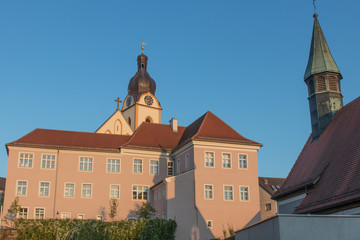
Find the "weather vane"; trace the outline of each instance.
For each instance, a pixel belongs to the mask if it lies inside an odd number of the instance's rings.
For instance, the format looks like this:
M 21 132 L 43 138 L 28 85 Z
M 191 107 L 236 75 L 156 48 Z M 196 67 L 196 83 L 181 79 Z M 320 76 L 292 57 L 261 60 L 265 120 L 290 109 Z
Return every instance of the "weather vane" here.
M 315 15 L 316 13 L 316 6 L 315 1 L 317 0 L 313 0 L 314 12 Z
M 144 41 L 144 39 L 142 39 L 142 45 L 141 47 L 142 51 L 142 55 L 143 53 L 144 47 L 146 44 Z

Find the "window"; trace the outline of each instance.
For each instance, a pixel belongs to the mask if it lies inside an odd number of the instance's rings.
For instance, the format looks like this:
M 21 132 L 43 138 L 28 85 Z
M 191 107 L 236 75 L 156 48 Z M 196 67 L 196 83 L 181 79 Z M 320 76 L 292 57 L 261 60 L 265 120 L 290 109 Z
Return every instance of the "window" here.
M 110 198 L 112 198 L 119 199 L 120 197 L 120 186 L 118 185 L 110 185 Z
M 162 194 L 163 198 L 164 198 L 166 194 L 166 190 L 164 185 L 162 189 Z
M 278 185 L 270 185 L 273 191 L 276 191 L 280 189 L 280 186 Z
M 55 155 L 42 155 L 42 159 L 41 168 L 46 169 L 55 169 Z
M 133 199 L 136 200 L 147 200 L 148 198 L 148 187 L 146 186 L 134 185 L 133 188 L 133 192 L 132 190 L 133 195 Z
M 239 154 L 239 168 L 247 169 L 247 155 L 241 154 Z
M 70 219 L 71 215 L 70 213 L 61 213 L 61 218 L 64 219 Z
M 166 175 L 171 176 L 173 176 L 173 165 L 174 165 L 173 161 L 168 161 L 168 174 Z
M 231 186 L 224 186 L 224 200 L 233 200 L 233 187 Z
M 91 157 L 80 157 L 80 163 L 79 170 L 82 171 L 92 171 L 93 167 L 93 158 Z
M 157 201 L 157 191 L 154 191 L 154 201 Z
M 35 217 L 33 218 L 38 219 L 44 219 L 45 217 L 45 209 L 43 208 L 35 208 Z
M 107 159 L 107 172 L 116 173 L 120 173 L 120 159 Z
M 161 189 L 159 189 L 158 192 L 158 200 L 161 200 Z
M 180 159 L 177 159 L 177 165 L 176 166 L 177 174 L 180 174 L 181 171 L 180 166 Z
M 32 168 L 33 160 L 33 154 L 29 153 L 20 153 L 18 166 L 21 167 L 23 167 Z
M 50 186 L 50 183 L 48 182 L 40 182 L 39 191 L 39 196 L 42 197 L 49 197 L 49 193 L 50 189 L 49 190 Z
M 240 200 L 243 201 L 248 201 L 249 199 L 249 192 L 248 187 L 242 186 L 240 186 Z
M 205 199 L 213 199 L 213 186 L 211 185 L 205 185 Z
M 326 87 L 325 78 L 321 76 L 317 78 L 317 92 L 326 91 Z
M 82 184 L 82 198 L 91 198 L 92 196 L 92 184 Z
M 17 184 L 17 194 L 15 195 L 22 196 L 26 196 L 27 194 L 27 181 L 18 181 Z
M 84 214 L 78 214 L 77 217 L 77 219 L 82 220 L 84 219 Z
M 142 160 L 140 159 L 134 159 L 133 164 L 133 173 L 142 173 Z
M 186 154 L 185 157 L 185 170 L 188 170 L 189 168 L 189 154 Z
M 18 213 L 18 218 L 27 219 L 28 217 L 28 208 L 20 208 L 19 212 Z
M 72 198 L 74 197 L 75 189 L 74 184 L 70 183 L 65 183 L 64 193 L 64 197 L 68 197 Z
M 213 226 L 212 220 L 207 220 L 207 226 L 208 228 L 212 228 Z
M 155 160 L 151 160 L 150 163 L 150 174 L 158 175 L 159 173 L 159 161 Z
M 223 153 L 222 158 L 222 167 L 225 168 L 231 168 L 231 154 L 225 153 Z
M 98 220 L 102 221 L 103 219 L 102 215 L 97 215 L 96 218 L 96 220 Z
M 265 206 L 265 211 L 270 211 L 271 209 L 271 203 L 266 203 Z
M 208 167 L 214 167 L 214 153 L 212 152 L 205 152 L 205 166 Z

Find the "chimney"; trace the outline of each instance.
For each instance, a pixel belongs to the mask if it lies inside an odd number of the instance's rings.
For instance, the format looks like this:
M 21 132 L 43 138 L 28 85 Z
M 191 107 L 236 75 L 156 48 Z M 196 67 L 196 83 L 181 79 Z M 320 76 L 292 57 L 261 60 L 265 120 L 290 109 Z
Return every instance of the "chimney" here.
M 268 184 L 268 179 L 266 178 L 264 178 L 264 183 L 267 184 Z
M 178 119 L 172 118 L 169 122 L 172 129 L 174 133 L 177 133 L 178 131 Z

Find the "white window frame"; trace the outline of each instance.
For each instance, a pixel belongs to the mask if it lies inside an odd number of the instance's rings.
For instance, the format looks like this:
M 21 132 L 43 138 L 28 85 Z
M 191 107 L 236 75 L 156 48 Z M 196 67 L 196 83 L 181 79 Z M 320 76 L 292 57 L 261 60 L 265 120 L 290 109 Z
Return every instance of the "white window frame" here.
M 38 197 L 44 198 L 42 197 L 49 198 L 50 196 L 50 191 L 51 183 L 48 181 L 39 181 L 39 184 Z M 41 189 L 44 188 L 40 185 L 43 183 L 47 183 L 48 185 L 48 195 L 41 195 Z M 44 191 L 45 193 L 45 190 Z
M 230 184 L 224 184 L 223 187 L 223 200 L 226 201 L 234 201 L 234 186 Z M 232 189 L 231 191 L 232 195 L 232 199 L 227 199 L 225 198 L 226 194 L 225 195 L 226 190 L 225 192 L 225 187 L 231 187 Z
M 82 183 L 81 186 L 81 198 L 90 199 L 92 198 L 93 194 L 93 189 L 92 191 L 93 187 L 93 184 L 91 183 Z M 90 185 L 90 197 L 86 196 L 83 196 L 84 185 Z
M 20 168 L 28 168 L 32 169 L 34 165 L 35 154 L 30 152 L 19 152 L 18 163 L 17 167 Z M 20 164 L 21 154 L 27 154 L 32 155 L 31 164 L 31 166 L 29 166 L 29 159 L 31 158 L 25 158 L 27 159 L 27 163 L 28 163 L 26 167 L 23 160 L 23 165 L 21 166 Z
M 45 219 L 45 218 L 46 214 L 45 216 L 46 210 L 44 207 L 34 207 L 34 219 Z M 35 217 L 37 216 L 36 212 L 36 209 L 43 209 L 43 218 L 39 218 Z
M 118 184 L 110 184 L 110 188 L 109 188 L 110 190 L 109 195 L 110 199 L 120 199 L 120 185 Z M 112 192 L 114 192 L 114 189 L 113 191 L 112 186 L 116 186 L 118 187 L 117 192 L 118 190 L 118 196 L 116 197 L 112 197 Z
M 19 218 L 28 219 L 29 213 L 29 207 L 25 207 L 21 206 L 20 210 L 17 214 L 17 218 Z M 21 210 L 23 209 L 27 209 L 26 216 L 26 218 L 22 217 L 24 216 L 22 211 Z
M 213 151 L 205 151 L 204 154 L 204 166 L 207 168 L 215 168 L 215 152 Z M 207 153 L 208 154 L 212 154 L 212 160 L 213 166 L 210 166 L 210 163 L 212 162 L 208 161 Z M 209 162 L 209 167 L 208 165 Z
M 204 184 L 204 199 L 207 200 L 214 200 L 214 188 L 212 184 Z M 206 186 L 211 186 L 211 198 L 207 198 L 206 196 L 208 195 L 206 193 L 208 192 L 206 188 Z
M 71 213 L 69 212 L 61 212 L 61 219 L 71 219 Z M 67 215 L 68 215 L 68 218 L 65 218 L 62 216 Z
M 159 174 L 159 167 L 160 163 L 159 165 L 159 160 L 150 160 L 149 172 L 151 175 L 155 175 L 158 176 Z M 152 162 L 157 162 L 157 165 L 153 165 Z M 153 169 L 156 169 L 156 172 L 154 173 Z
M 56 168 L 56 154 L 41 154 L 41 159 L 40 168 L 46 170 L 55 170 Z M 48 156 L 51 156 L 55 158 L 53 159 L 45 159 L 43 158 Z M 46 166 L 47 166 L 47 162 L 50 161 L 50 166 L 48 169 Z M 54 168 L 51 168 L 52 164 L 51 166 L 52 161 L 54 161 Z M 43 163 L 45 161 L 45 168 L 44 166 L 43 168 Z
M 64 185 L 64 198 L 75 198 L 75 183 L 73 182 L 65 182 Z M 68 184 L 72 184 L 73 186 L 73 196 L 66 196 L 66 191 L 67 187 L 65 186 Z
M 79 172 L 93 172 L 94 166 L 94 157 L 90 156 L 80 156 L 79 159 Z M 85 171 L 84 164 L 83 165 L 83 169 L 81 169 L 81 161 L 82 159 L 86 159 L 88 160 L 87 163 L 87 167 Z M 89 162 L 90 158 L 92 160 L 91 163 L 91 170 L 87 170 L 89 169 Z
M 244 185 L 240 185 L 239 188 L 239 197 L 240 201 L 245 202 L 250 202 L 250 190 L 249 186 Z M 246 188 L 247 190 L 247 199 L 242 199 L 242 194 L 240 193 L 245 192 L 240 189 L 242 188 Z
M 175 166 L 174 161 L 171 160 L 167 160 L 167 176 L 175 176 L 174 175 L 174 164 Z M 170 175 L 169 174 L 169 163 L 171 166 L 170 165 L 171 169 L 172 174 Z
M 247 170 L 248 168 L 248 162 L 249 164 L 248 158 L 248 154 L 245 154 L 241 153 L 239 154 L 238 155 L 238 168 L 243 170 Z M 240 160 L 240 156 L 245 156 L 246 167 L 240 167 L 240 161 L 245 161 L 242 159 Z
M 134 158 L 133 161 L 133 174 L 143 174 L 143 161 L 144 163 L 143 159 L 139 158 Z M 141 161 L 141 165 L 140 163 L 135 163 L 135 161 Z M 139 167 L 139 166 L 141 167 L 141 171 L 139 172 L 138 173 Z M 136 171 L 134 170 L 136 169 Z M 136 165 L 136 168 L 135 167 Z
M 148 185 L 134 184 L 133 183 L 131 190 L 131 199 L 134 201 L 149 201 L 150 197 L 150 191 L 149 191 L 150 189 Z M 137 199 L 139 198 L 134 199 L 133 197 L 134 195 L 134 191 L 136 191 L 136 196 L 138 196 L 138 194 L 140 191 L 138 189 L 134 190 L 134 187 L 145 187 L 147 188 L 146 193 L 147 191 L 147 197 L 148 198 L 144 199 L 144 194 L 143 194 L 142 195 L 142 199 Z M 142 191 L 142 193 L 144 193 L 146 191 Z
M 185 154 L 185 170 L 189 170 L 189 154 L 187 154 L 189 153 Z
M 103 221 L 103 216 L 101 215 L 96 215 L 96 220 Z
M 85 215 L 83 214 L 77 214 L 77 219 L 82 220 L 86 219 L 85 218 Z M 80 216 L 81 216 L 81 217 L 80 218 Z
M 222 168 L 225 169 L 232 169 L 232 154 L 227 152 L 223 152 L 222 155 Z M 229 155 L 230 165 L 230 167 L 226 167 L 226 165 L 224 168 L 224 162 L 225 164 L 224 160 L 225 162 L 224 155 Z
M 213 228 L 213 221 L 212 220 L 208 220 L 206 221 L 207 227 L 208 229 L 212 229 Z M 210 224 L 209 224 L 210 223 Z M 209 226 L 210 225 L 210 226 Z
M 26 197 L 27 195 L 28 185 L 28 181 L 26 180 L 17 180 L 15 192 L 16 194 L 16 196 L 22 196 Z M 25 190 L 25 194 L 18 194 L 19 181 L 20 182 L 26 182 Z M 20 188 L 23 189 L 23 186 Z
M 117 158 L 107 158 L 106 163 L 106 171 L 107 173 L 120 174 L 121 172 L 121 159 Z M 119 170 L 117 173 L 116 168 L 118 164 L 119 168 Z M 116 163 L 118 162 L 113 163 L 112 161 L 119 161 L 119 164 Z M 112 171 L 113 167 L 114 165 L 115 167 L 115 171 Z M 110 172 L 109 169 L 109 165 L 110 167 Z M 110 160 L 110 164 L 109 162 Z

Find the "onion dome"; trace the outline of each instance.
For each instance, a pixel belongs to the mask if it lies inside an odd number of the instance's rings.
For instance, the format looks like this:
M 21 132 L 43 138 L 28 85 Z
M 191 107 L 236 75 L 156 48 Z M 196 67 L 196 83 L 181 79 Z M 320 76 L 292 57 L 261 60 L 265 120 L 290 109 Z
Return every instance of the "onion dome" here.
M 148 58 L 146 55 L 142 54 L 137 57 L 138 66 L 138 70 L 136 74 L 131 78 L 128 87 L 128 93 L 132 95 L 135 99 L 135 101 L 137 101 L 140 95 L 147 92 L 151 92 L 154 96 L 156 89 L 156 85 L 155 81 L 151 78 L 147 71 L 147 62 Z

